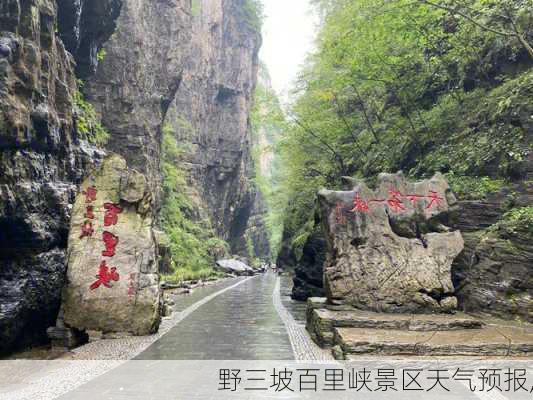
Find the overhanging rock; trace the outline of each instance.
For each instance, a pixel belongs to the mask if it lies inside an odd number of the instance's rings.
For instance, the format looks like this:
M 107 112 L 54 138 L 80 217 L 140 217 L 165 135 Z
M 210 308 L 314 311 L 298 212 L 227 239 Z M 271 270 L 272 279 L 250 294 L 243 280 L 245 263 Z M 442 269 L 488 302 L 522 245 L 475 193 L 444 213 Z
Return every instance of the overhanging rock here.
M 463 248 L 463 240 L 459 231 L 451 231 L 446 225 L 450 212 L 457 202 L 443 176 L 439 173 L 430 179 L 411 183 L 401 174 L 379 174 L 375 190 L 371 190 L 363 181 L 352 180 L 353 189 L 349 191 L 336 191 L 322 190 L 318 193 L 322 223 L 329 249 L 324 272 L 324 285 L 329 302 L 348 304 L 361 309 L 383 312 L 445 312 L 454 310 L 457 306 L 451 275 L 451 263 Z
M 144 335 L 156 331 L 160 320 L 160 294 L 157 270 L 157 247 L 152 228 L 152 195 L 144 176 L 135 170 L 128 169 L 125 159 L 117 155 L 113 155 L 104 160 L 102 166 L 84 181 L 78 194 L 73 208 L 69 235 L 67 283 L 64 289 L 63 302 L 66 324 L 77 329 L 107 332 L 125 332 L 137 335 Z

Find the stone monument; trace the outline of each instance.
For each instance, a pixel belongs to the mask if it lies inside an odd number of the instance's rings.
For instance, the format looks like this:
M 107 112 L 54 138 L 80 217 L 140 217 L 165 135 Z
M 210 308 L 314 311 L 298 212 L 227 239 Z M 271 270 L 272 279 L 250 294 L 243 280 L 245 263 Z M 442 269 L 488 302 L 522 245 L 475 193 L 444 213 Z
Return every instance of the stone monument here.
M 77 196 L 72 211 L 68 243 L 68 258 L 67 281 L 63 294 L 64 321 L 69 326 L 82 331 L 121 332 L 136 335 L 146 335 L 156 331 L 160 321 L 160 296 L 157 256 L 157 246 L 153 228 L 152 194 L 145 178 L 141 173 L 128 168 L 124 159 L 117 155 L 111 155 L 104 160 L 100 168 L 85 179 Z
M 396 174 L 380 174 L 374 189 L 370 189 L 364 181 L 350 180 L 352 190 L 346 191 L 321 190 L 318 195 L 322 222 L 329 249 L 324 268 L 324 284 L 329 303 L 350 305 L 359 309 L 379 312 L 398 313 L 449 312 L 457 308 L 451 276 L 451 266 L 453 259 L 463 250 L 463 240 L 459 231 L 453 231 L 446 226 L 451 211 L 457 202 L 442 174 L 437 174 L 430 179 L 417 182 L 408 181 L 401 172 Z

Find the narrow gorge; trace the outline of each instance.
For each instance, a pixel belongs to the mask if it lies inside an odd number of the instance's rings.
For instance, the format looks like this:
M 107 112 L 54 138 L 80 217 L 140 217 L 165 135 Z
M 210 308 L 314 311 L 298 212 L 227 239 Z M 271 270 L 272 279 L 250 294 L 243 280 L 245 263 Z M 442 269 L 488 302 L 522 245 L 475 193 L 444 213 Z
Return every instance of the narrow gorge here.
M 260 361 L 293 360 L 317 363 L 366 359 L 440 362 L 439 357 L 459 357 L 463 361 L 530 362 L 533 348 L 533 0 L 99 0 L 0 0 L 0 362 L 0 396 L 14 399 L 97 398 L 101 387 L 112 398 L 153 398 L 152 393 L 179 381 L 156 375 L 147 386 L 144 382 L 162 366 L 152 360 L 185 361 L 248 360 L 265 370 Z M 214 364 L 173 364 L 185 389 L 208 387 L 193 374 L 217 366 L 216 377 L 237 384 L 240 378 Z M 195 392 L 185 398 L 220 398 Z M 39 369 L 31 360 L 54 360 Z M 135 363 L 144 369 L 122 374 Z M 460 383 L 456 398 L 467 398 Z M 139 380 L 127 387 L 121 379 Z

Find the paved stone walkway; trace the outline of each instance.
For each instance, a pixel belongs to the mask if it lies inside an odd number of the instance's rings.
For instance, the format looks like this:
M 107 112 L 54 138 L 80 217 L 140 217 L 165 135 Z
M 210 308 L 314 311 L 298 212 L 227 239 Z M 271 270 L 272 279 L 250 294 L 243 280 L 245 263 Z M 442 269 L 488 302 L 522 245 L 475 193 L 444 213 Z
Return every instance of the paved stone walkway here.
M 272 292 L 277 290 L 279 298 L 279 283 L 274 274 L 265 274 L 252 278 L 203 305 L 198 311 L 193 313 L 135 358 L 139 360 L 221 360 L 292 360 L 294 356 L 285 326 L 273 304 Z
M 189 295 L 175 297 L 174 313 L 163 321 L 157 334 L 144 337 L 128 337 L 95 341 L 76 349 L 63 358 L 62 363 L 18 363 L 20 373 L 10 375 L 11 381 L 4 382 L 0 378 L 0 399 L 52 399 L 121 366 L 128 360 L 301 360 L 316 361 L 332 359 L 313 343 L 307 334 L 299 314 L 295 313 L 297 321 L 281 302 L 280 279 L 273 272 L 249 278 L 236 278 L 223 281 L 216 284 L 196 289 Z M 0 364 L 0 372 L 4 369 L 12 371 L 13 363 Z M 82 363 L 76 362 L 81 360 L 91 360 Z

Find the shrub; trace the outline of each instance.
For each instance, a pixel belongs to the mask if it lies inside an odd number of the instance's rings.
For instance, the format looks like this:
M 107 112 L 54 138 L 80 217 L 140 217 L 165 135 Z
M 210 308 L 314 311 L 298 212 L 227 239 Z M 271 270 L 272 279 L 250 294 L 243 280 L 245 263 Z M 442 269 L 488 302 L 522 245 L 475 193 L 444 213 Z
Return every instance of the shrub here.
M 80 137 L 97 146 L 104 146 L 109 139 L 109 133 L 101 123 L 95 109 L 94 109 L 93 105 L 88 102 L 80 91 L 76 91 L 74 95 L 74 107 L 77 132 Z

